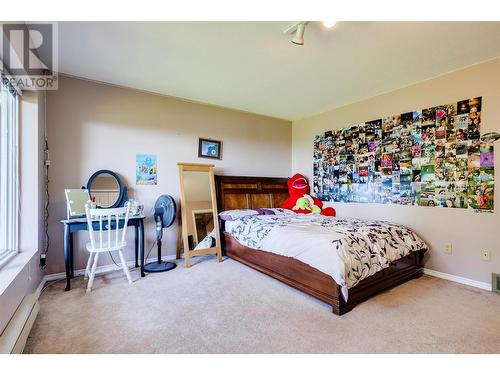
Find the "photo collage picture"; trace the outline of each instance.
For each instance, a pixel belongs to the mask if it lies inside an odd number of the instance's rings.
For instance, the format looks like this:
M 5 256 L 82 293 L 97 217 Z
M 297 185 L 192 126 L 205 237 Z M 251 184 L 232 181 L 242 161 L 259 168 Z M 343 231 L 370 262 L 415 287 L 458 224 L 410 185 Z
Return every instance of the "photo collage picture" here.
M 435 207 L 466 208 L 483 211 L 494 211 L 494 151 L 492 142 L 481 142 L 480 137 L 481 111 L 481 96 L 455 103 L 392 116 L 324 133 L 315 137 L 313 163 L 314 175 L 313 179 L 314 193 L 323 201 L 337 202 L 382 203 Z

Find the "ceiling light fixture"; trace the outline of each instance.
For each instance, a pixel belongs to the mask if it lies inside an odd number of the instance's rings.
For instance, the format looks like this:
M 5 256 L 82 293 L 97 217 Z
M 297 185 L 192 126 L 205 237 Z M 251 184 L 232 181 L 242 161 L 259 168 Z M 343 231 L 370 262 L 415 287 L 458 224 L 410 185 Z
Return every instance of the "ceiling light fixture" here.
M 334 25 L 335 27 L 336 21 L 332 20 L 328 20 L 326 21 L 322 21 L 324 26 L 327 28 L 332 28 Z
M 298 45 L 303 45 L 304 43 L 305 23 L 299 23 L 294 37 L 292 38 L 291 42 Z
M 284 30 L 284 34 L 289 34 L 293 35 L 291 42 L 297 45 L 304 45 L 304 36 L 306 24 L 310 23 L 306 21 L 300 21 L 294 23 Z M 329 20 L 327 21 L 322 21 L 324 26 L 327 28 L 332 28 L 337 22 L 333 20 Z
M 303 45 L 304 43 L 304 39 L 305 27 L 308 22 L 302 21 L 301 22 L 297 22 L 290 26 L 286 29 L 284 30 L 284 34 L 294 34 L 293 39 L 292 37 L 291 42 L 297 45 Z

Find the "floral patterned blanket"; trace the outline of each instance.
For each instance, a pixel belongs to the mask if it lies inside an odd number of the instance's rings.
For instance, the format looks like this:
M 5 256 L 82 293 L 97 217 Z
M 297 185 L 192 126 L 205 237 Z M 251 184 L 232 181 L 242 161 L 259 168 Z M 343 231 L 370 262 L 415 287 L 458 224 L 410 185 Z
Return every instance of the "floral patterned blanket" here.
M 233 221 L 227 221 L 225 225 L 226 231 L 242 244 L 248 247 L 295 258 L 331 276 L 342 289 L 343 297 L 347 301 L 348 289 L 356 285 L 362 280 L 389 266 L 391 262 L 395 261 L 409 254 L 427 247 L 426 243 L 411 230 L 403 226 L 382 221 L 367 221 L 355 219 L 345 219 L 315 215 L 282 214 L 284 215 L 258 215 L 246 216 Z

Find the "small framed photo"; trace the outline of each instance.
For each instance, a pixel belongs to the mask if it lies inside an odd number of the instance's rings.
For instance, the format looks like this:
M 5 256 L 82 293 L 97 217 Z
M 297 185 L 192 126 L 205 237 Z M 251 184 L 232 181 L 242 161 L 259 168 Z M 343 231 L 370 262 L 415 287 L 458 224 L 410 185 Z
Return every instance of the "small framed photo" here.
M 213 140 L 200 138 L 199 141 L 198 157 L 210 158 L 215 159 L 222 159 L 222 142 L 220 141 Z

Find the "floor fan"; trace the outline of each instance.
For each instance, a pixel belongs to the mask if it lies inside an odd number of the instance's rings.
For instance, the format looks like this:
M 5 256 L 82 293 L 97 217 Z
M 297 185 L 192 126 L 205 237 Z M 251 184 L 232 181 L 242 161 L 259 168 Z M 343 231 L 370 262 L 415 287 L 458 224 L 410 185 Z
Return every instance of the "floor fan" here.
M 143 269 L 147 272 L 163 272 L 171 270 L 175 268 L 176 264 L 172 262 L 164 262 L 161 258 L 161 250 L 163 229 L 171 226 L 176 218 L 176 204 L 174 199 L 168 195 L 161 195 L 157 200 L 154 206 L 154 218 L 156 225 L 156 236 L 158 256 L 157 261 L 145 265 Z

